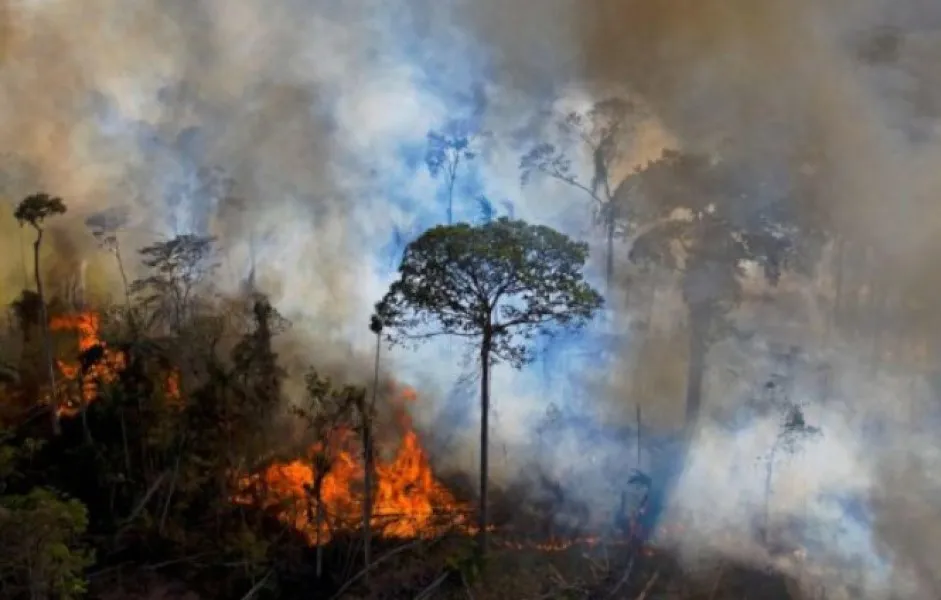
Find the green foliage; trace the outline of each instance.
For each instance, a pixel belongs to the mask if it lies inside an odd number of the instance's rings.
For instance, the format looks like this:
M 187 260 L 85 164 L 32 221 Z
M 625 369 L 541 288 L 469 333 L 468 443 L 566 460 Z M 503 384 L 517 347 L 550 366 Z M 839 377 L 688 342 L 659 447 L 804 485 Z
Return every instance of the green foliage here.
M 2 493 L 10 481 L 22 477 L 19 468 L 21 462 L 30 460 L 38 454 L 45 444 L 44 440 L 30 437 L 22 440 L 18 444 L 14 444 L 14 435 L 12 431 L 0 429 L 0 493 Z
M 28 224 L 36 229 L 40 228 L 45 219 L 53 216 L 65 214 L 67 210 L 65 205 L 62 199 L 45 193 L 41 193 L 31 195 L 22 200 L 17 206 L 14 213 L 14 217 L 21 225 Z
M 14 598 L 21 596 L 38 597 L 54 596 L 65 600 L 82 596 L 88 586 L 82 572 L 94 562 L 94 553 L 80 544 L 80 537 L 89 525 L 86 507 L 77 500 L 64 498 L 49 489 L 35 488 L 26 494 L 0 496 L 0 547 L 4 548 L 0 556 L 0 589 L 5 597 Z
M 583 268 L 588 255 L 588 246 L 548 227 L 529 224 L 523 221 L 502 218 L 479 226 L 463 223 L 432 228 L 408 245 L 399 268 L 399 278 L 377 305 L 377 312 L 391 341 L 419 340 L 443 334 L 478 339 L 485 336 L 495 356 L 518 368 L 531 359 L 527 342 L 538 333 L 549 333 L 557 326 L 579 327 L 584 325 L 602 305 L 602 298 L 584 279 Z
M 448 570 L 456 580 L 467 585 L 473 585 L 478 582 L 481 578 L 487 565 L 488 557 L 478 552 L 476 547 L 469 543 L 460 544 L 446 559 L 445 564 Z

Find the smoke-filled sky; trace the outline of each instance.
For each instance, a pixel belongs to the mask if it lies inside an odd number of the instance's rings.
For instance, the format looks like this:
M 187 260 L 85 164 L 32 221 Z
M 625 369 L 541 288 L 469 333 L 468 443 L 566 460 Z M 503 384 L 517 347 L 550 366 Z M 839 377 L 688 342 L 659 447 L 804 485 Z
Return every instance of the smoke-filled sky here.
M 457 219 L 480 219 L 482 194 L 495 212 L 555 225 L 573 236 L 588 237 L 591 213 L 578 192 L 542 181 L 520 188 L 518 157 L 536 141 L 554 135 L 545 116 L 587 106 L 611 94 L 630 94 L 649 108 L 622 169 L 647 161 L 666 146 L 707 149 L 747 162 L 757 198 L 775 192 L 808 168 L 817 172 L 804 221 L 826 214 L 892 264 L 886 280 L 933 290 L 939 281 L 933 262 L 941 232 L 938 116 L 941 108 L 941 3 L 930 0 L 424 0 L 389 2 L 167 0 L 5 0 L 0 3 L 0 192 L 10 207 L 25 194 L 39 189 L 64 197 L 71 212 L 58 220 L 47 268 L 72 273 L 87 259 L 89 281 L 105 287 L 116 280 L 82 226 L 85 216 L 111 205 L 133 206 L 134 223 L 121 239 L 127 248 L 191 230 L 216 232 L 227 256 L 218 283 L 233 291 L 247 272 L 249 245 L 258 245 L 259 282 L 294 324 L 292 345 L 298 360 L 369 360 L 368 315 L 389 281 L 404 243 L 446 215 L 440 186 L 423 165 L 426 133 L 456 119 L 493 136 L 480 139 L 480 155 L 463 173 L 457 187 Z M 897 564 L 897 577 L 911 576 L 907 598 L 930 598 L 940 577 L 930 552 L 926 528 L 899 525 L 909 501 L 930 516 L 940 512 L 927 497 L 939 483 L 922 473 L 941 461 L 918 435 L 903 441 L 902 424 L 890 429 L 893 452 L 885 461 L 864 458 L 866 442 L 843 409 L 829 408 L 816 416 L 833 431 L 817 452 L 840 458 L 811 461 L 784 478 L 798 504 L 823 489 L 879 491 L 876 516 L 863 529 L 880 564 Z M 567 404 L 587 401 L 618 411 L 628 404 L 627 355 L 608 365 L 547 391 L 536 369 L 517 375 L 499 368 L 494 380 L 497 443 L 522 443 L 548 402 Z M 459 348 L 437 347 L 391 357 L 391 368 L 435 398 L 424 422 L 440 422 L 456 379 L 474 366 L 463 363 Z M 704 473 L 730 463 L 729 454 L 753 454 L 763 442 L 764 421 L 731 437 L 704 432 L 700 469 L 682 484 L 697 488 L 689 497 L 726 493 L 738 479 L 703 479 Z M 9 300 L 22 286 L 24 237 L 9 217 L 1 217 L 0 299 Z M 899 385 L 859 386 L 865 370 L 850 352 L 835 380 L 864 407 L 881 406 L 912 391 Z M 894 61 L 864 65 L 858 50 L 872 32 L 888 25 L 903 33 Z M 217 192 L 199 184 L 198 171 L 215 167 L 230 175 L 246 208 L 240 213 L 220 205 Z M 732 404 L 747 394 L 748 383 L 717 380 L 707 401 Z M 748 357 L 721 347 L 712 354 L 714 370 L 750 362 Z M 680 393 L 645 407 L 653 416 L 675 414 L 683 398 Z M 684 371 L 675 359 L 657 367 L 668 381 Z M 562 472 L 569 462 L 559 451 L 550 461 Z M 819 309 L 811 302 L 797 318 L 810 320 Z M 598 443 L 597 453 L 616 456 L 619 449 Z M 907 459 L 920 448 L 921 471 Z M 750 364 L 744 372 L 759 378 L 763 368 Z M 584 446 L 561 446 L 585 456 Z

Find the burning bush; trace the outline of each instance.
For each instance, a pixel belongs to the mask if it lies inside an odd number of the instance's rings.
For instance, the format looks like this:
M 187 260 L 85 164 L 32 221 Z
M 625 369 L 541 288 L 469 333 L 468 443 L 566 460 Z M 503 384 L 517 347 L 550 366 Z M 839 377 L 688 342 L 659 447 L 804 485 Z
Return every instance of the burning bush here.
M 260 501 L 264 508 L 276 511 L 281 519 L 304 533 L 313 545 L 327 544 L 337 531 L 352 531 L 361 525 L 364 481 L 361 444 L 350 427 L 344 426 L 332 431 L 327 442 L 319 442 L 310 447 L 304 458 L 270 465 L 261 472 L 245 478 L 237 501 L 244 503 Z M 405 387 L 398 396 L 400 400 L 394 407 L 400 442 L 391 459 L 377 461 L 371 527 L 385 537 L 412 538 L 434 536 L 451 527 L 465 525 L 470 507 L 460 501 L 435 477 L 428 457 L 407 413 L 406 403 L 414 401 L 415 392 Z

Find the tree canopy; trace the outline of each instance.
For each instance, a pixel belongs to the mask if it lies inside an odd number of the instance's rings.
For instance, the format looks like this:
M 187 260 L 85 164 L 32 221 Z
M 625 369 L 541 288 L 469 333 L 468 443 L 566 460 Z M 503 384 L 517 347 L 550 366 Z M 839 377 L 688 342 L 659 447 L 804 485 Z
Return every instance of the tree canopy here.
M 432 228 L 408 245 L 399 268 L 399 276 L 377 307 L 377 313 L 386 327 L 387 337 L 393 341 L 424 339 L 440 335 L 474 338 L 487 336 L 494 356 L 518 367 L 532 359 L 527 341 L 537 334 L 550 333 L 555 326 L 582 327 L 602 304 L 602 298 L 584 279 L 583 268 L 589 252 L 587 243 L 577 242 L 551 228 L 505 217 L 477 226 L 462 223 Z
M 39 228 L 45 219 L 52 216 L 65 214 L 67 209 L 62 199 L 58 197 L 43 193 L 29 195 L 19 203 L 14 212 L 14 217 L 21 225 L 28 224 L 35 228 Z

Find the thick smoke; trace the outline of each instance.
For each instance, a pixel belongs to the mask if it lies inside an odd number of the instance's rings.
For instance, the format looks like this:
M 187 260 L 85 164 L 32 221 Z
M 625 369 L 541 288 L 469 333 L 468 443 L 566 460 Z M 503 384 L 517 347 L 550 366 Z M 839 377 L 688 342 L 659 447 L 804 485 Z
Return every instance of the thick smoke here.
M 56 220 L 47 253 L 51 279 L 88 269 L 87 283 L 113 293 L 114 276 L 80 223 L 106 206 L 130 206 L 134 217 L 121 242 L 132 248 L 187 230 L 218 234 L 226 258 L 218 284 L 236 292 L 255 257 L 259 284 L 295 324 L 284 350 L 297 365 L 325 360 L 367 373 L 372 339 L 365 325 L 372 305 L 385 289 L 404 243 L 426 226 L 445 220 L 440 187 L 423 166 L 425 133 L 458 118 L 494 137 L 481 136 L 481 156 L 463 173 L 456 217 L 477 220 L 484 195 L 494 211 L 549 223 L 580 237 L 591 231 L 587 204 L 569 189 L 543 182 L 520 190 L 517 168 L 520 153 L 550 131 L 539 115 L 585 106 L 614 92 L 635 94 L 652 113 L 624 168 L 643 162 L 667 145 L 714 151 L 748 164 L 755 189 L 784 185 L 810 172 L 801 219 L 841 231 L 878 256 L 885 273 L 871 284 L 926 293 L 939 287 L 934 263 L 941 224 L 932 203 L 941 188 L 937 120 L 941 91 L 936 65 L 941 49 L 941 4 L 927 0 L 545 0 L 370 3 L 289 0 L 285 2 L 5 0 L 0 6 L 0 140 L 4 148 L 0 192 L 10 204 L 38 189 L 65 197 L 71 213 Z M 781 365 L 764 340 L 787 339 L 811 357 L 794 371 L 790 395 L 824 433 L 777 466 L 771 516 L 804 520 L 798 541 L 822 568 L 784 565 L 814 583 L 857 585 L 865 597 L 883 597 L 888 586 L 907 599 L 938 597 L 936 472 L 941 458 L 927 418 L 932 397 L 923 373 L 906 371 L 876 378 L 867 351 L 821 333 L 835 277 L 822 268 L 815 281 L 798 278 L 776 294 L 777 311 L 736 314 L 760 333 L 749 343 L 722 343 L 711 350 L 707 403 L 723 424 L 704 423 L 670 509 L 693 526 L 683 548 L 691 556 L 706 552 L 754 556 L 752 519 L 760 516 L 765 488 L 761 463 L 776 433 L 780 415 L 738 411 Z M 563 367 L 562 383 L 546 391 L 541 370 L 495 374 L 495 470 L 501 479 L 515 474 L 548 403 L 571 409 L 593 407 L 614 423 L 630 422 L 639 401 L 651 426 L 674 428 L 682 411 L 684 312 L 666 281 L 651 299 L 655 336 L 620 336 L 615 344 L 572 339 L 588 357 Z M 474 419 L 473 384 L 453 385 L 473 368 L 456 344 L 389 356 L 388 368 L 426 393 L 419 421 L 458 430 L 457 418 Z M 607 465 L 633 466 L 623 439 L 608 439 L 583 424 L 562 423 L 564 442 L 542 450 L 542 465 L 593 499 L 615 495 Z M 8 212 L 1 219 L 0 299 L 8 301 L 23 284 L 27 232 L 19 233 Z M 874 32 L 887 27 L 899 35 L 884 57 L 868 60 L 863 50 Z M 477 452 L 461 441 L 452 446 L 455 462 L 472 467 Z M 936 317 L 913 317 L 905 331 L 937 327 Z M 626 331 L 638 307 L 614 303 Z M 816 364 L 830 363 L 826 394 L 818 389 Z M 870 433 L 863 422 L 882 422 L 881 434 Z M 595 358 L 602 348 L 614 353 L 607 363 Z

